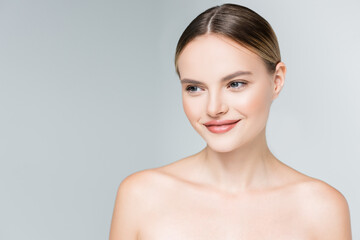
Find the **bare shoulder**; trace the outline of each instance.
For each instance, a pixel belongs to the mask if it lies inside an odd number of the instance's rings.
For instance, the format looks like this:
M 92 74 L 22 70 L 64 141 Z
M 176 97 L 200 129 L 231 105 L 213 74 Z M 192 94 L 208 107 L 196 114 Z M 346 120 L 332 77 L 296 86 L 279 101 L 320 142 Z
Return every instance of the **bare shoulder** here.
M 126 195 L 126 198 L 136 202 L 138 201 L 138 208 L 145 204 L 150 204 L 150 198 L 156 191 L 160 189 L 160 184 L 164 184 L 166 183 L 164 174 L 156 168 L 151 169 L 147 169 L 136 172 L 129 175 L 125 178 L 123 180 L 120 184 L 118 188 L 118 195 Z M 144 198 L 147 198 L 147 201 L 143 201 Z
M 292 203 L 296 212 L 297 221 L 302 223 L 308 231 L 312 235 L 314 239 L 323 240 L 321 239 L 332 240 L 334 239 L 351 240 L 351 232 L 349 206 L 346 199 L 340 191 L 323 181 L 306 175 L 284 164 L 283 165 L 282 178 L 284 183 L 286 196 L 284 199 L 289 199 L 288 203 Z
M 153 202 L 151 197 L 157 194 L 152 194 L 155 188 L 156 184 L 154 184 L 160 176 L 159 175 L 156 170 L 148 169 L 133 173 L 122 180 L 118 187 L 116 196 L 111 225 L 109 238 L 110 240 L 121 239 L 138 239 L 138 236 L 144 215 L 147 211 L 151 211 L 151 205 Z
M 146 183 L 148 183 L 148 181 L 153 179 L 157 172 L 152 169 L 145 169 L 147 170 L 142 170 L 131 174 L 124 178 L 120 184 L 119 187 L 119 189 L 127 189 L 135 192 L 140 190 L 140 193 L 142 189 L 140 188 L 146 187 Z
M 301 214 L 304 218 L 304 220 L 308 225 L 310 231 L 313 232 L 317 239 L 337 239 L 350 240 L 351 238 L 350 216 L 348 203 L 343 194 L 333 187 L 325 182 L 314 178 L 308 178 L 308 180 L 298 185 L 297 190 Z

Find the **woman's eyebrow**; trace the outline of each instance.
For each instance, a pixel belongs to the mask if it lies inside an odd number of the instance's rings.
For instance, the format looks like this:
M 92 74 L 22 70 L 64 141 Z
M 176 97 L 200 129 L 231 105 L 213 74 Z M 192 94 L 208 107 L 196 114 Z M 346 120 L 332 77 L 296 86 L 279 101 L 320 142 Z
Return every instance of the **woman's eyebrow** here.
M 244 75 L 252 75 L 252 72 L 248 71 L 244 71 L 240 70 L 230 74 L 222 78 L 221 77 L 221 82 L 230 80 L 231 79 L 235 77 L 241 76 Z M 183 85 L 183 83 L 200 84 L 204 84 L 201 82 L 196 80 L 184 78 L 180 80 Z

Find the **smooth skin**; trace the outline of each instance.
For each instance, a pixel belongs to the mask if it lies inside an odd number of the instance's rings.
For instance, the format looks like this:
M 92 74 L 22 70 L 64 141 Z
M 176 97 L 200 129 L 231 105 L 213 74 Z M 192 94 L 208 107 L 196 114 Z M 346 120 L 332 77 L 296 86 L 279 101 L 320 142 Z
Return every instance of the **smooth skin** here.
M 119 186 L 115 203 L 110 232 L 110 240 L 221 240 L 231 239 L 242 240 L 268 239 L 285 240 L 351 240 L 350 216 L 347 201 L 339 191 L 322 181 L 305 175 L 284 164 L 273 155 L 267 145 L 265 133 L 270 108 L 273 100 L 277 98 L 284 84 L 286 71 L 286 65 L 282 62 L 278 63 L 274 73 L 269 73 L 262 59 L 255 53 L 224 36 L 211 33 L 197 37 L 188 44 L 180 55 L 178 60 L 184 112 L 193 127 L 208 144 L 200 152 L 167 165 L 134 173 L 125 178 Z M 224 133 L 212 133 L 203 124 L 211 120 L 228 120 L 241 119 L 234 128 Z

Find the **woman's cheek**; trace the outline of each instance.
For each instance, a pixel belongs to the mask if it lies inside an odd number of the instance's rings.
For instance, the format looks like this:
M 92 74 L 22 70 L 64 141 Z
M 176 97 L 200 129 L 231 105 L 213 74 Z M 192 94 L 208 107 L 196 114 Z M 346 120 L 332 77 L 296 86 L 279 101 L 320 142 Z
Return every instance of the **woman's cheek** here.
M 254 89 L 254 91 L 249 91 L 241 95 L 242 96 L 235 101 L 235 100 L 232 102 L 236 102 L 236 108 L 240 113 L 245 115 L 245 117 L 255 117 L 264 114 L 267 110 L 269 104 L 268 101 L 267 93 L 261 89 Z
M 201 116 L 201 103 L 199 103 L 199 100 L 192 98 L 188 96 L 183 96 L 183 105 L 184 111 L 188 119 L 193 126 L 193 122 L 199 120 Z

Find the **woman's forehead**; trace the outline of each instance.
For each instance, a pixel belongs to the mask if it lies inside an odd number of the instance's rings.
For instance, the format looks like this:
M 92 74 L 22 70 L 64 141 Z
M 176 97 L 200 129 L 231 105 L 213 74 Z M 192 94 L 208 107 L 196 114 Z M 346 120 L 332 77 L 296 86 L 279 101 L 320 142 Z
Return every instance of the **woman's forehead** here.
M 187 44 L 178 59 L 178 66 L 181 77 L 185 77 L 185 75 L 192 75 L 186 77 L 195 77 L 194 75 L 201 77 L 205 77 L 209 74 L 213 76 L 218 74 L 221 75 L 240 70 L 245 71 L 259 71 L 259 65 L 263 65 L 260 67 L 265 67 L 261 59 L 258 55 L 231 39 L 217 34 L 205 34 L 197 37 Z

